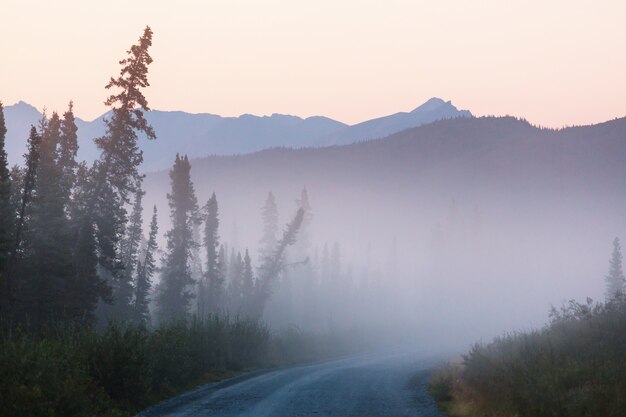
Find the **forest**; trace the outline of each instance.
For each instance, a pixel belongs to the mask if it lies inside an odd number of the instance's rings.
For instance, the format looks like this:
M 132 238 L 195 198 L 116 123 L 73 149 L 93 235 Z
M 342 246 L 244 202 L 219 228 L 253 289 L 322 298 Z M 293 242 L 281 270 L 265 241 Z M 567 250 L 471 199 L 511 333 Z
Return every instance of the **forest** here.
M 260 215 L 264 225 L 258 266 L 254 266 L 249 251 L 229 253 L 219 236 L 220 211 L 215 193 L 204 203 L 196 199 L 188 156 L 174 154 L 167 197 L 171 227 L 165 234 L 166 246 L 159 249 L 158 216 L 166 216 L 154 206 L 147 231 L 143 227 L 142 153 L 136 144 L 141 136 L 158 141 L 143 113 L 150 110 L 143 89 L 149 86 L 148 75 L 153 32 L 147 27 L 137 43 L 128 50 L 118 77 L 112 77 L 106 87 L 111 111 L 104 136 L 94 139 L 101 156 L 91 165 L 77 160 L 78 140 L 72 101 L 63 113 L 44 114 L 38 126 L 31 127 L 24 163 L 9 168 L 5 148 L 6 131 L 3 108 L 0 102 L 0 391 L 2 395 L 0 415 L 64 416 L 129 415 L 152 403 L 195 385 L 256 368 L 289 364 L 332 356 L 353 349 L 346 336 L 315 336 L 293 327 L 276 333 L 260 320 L 280 274 L 295 263 L 286 263 L 286 250 L 294 245 L 309 216 L 305 189 L 299 207 L 281 232 L 274 197 L 270 191 Z M 294 264 L 306 264 L 308 260 L 303 258 Z

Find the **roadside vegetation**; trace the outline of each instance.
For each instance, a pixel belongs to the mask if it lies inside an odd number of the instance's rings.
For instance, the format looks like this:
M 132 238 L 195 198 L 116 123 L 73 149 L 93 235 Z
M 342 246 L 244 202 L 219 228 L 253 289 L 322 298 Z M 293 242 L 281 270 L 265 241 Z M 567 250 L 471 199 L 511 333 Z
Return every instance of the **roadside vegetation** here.
M 130 416 L 150 405 L 201 384 L 226 378 L 247 370 L 283 366 L 326 358 L 350 352 L 349 336 L 344 337 L 345 343 L 331 335 L 324 337 L 306 333 L 294 328 L 273 334 L 265 325 L 253 320 L 229 320 L 215 315 L 202 320 L 196 319 L 171 323 L 153 331 L 140 326 L 124 326 L 112 323 L 100 332 L 76 328 L 48 328 L 41 335 L 16 330 L 4 333 L 0 341 L 0 416 Z
M 594 303 L 589 299 L 583 304 L 571 301 L 559 310 L 553 309 L 549 324 L 543 329 L 526 333 L 516 333 L 497 338 L 487 344 L 477 344 L 465 355 L 460 363 L 450 365 L 434 373 L 429 386 L 430 392 L 442 411 L 451 416 L 466 417 L 482 416 L 489 417 L 574 417 L 618 417 L 626 415 L 626 299 L 623 295 L 602 303 Z

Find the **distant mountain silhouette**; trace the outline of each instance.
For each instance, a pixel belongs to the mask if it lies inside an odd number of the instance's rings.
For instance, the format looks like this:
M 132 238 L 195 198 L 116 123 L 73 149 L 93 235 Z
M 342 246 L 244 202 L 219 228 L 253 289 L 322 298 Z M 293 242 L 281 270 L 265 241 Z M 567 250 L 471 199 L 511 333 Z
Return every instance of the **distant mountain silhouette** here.
M 214 155 L 226 155 L 243 154 L 276 147 L 315 147 L 356 142 L 385 136 L 412 127 L 437 120 L 456 117 L 471 117 L 471 112 L 464 110 L 458 110 L 449 102 L 434 98 L 409 113 L 398 113 L 350 126 L 326 117 L 315 116 L 304 119 L 296 116 L 276 114 L 269 116 L 257 116 L 246 114 L 236 117 L 223 117 L 211 114 L 194 114 L 177 111 L 151 111 L 146 117 L 157 133 L 157 141 L 141 141 L 140 146 L 144 153 L 143 171 L 151 171 L 167 168 L 176 152 L 188 154 L 192 158 Z M 8 131 L 7 147 L 10 163 L 18 163 L 26 149 L 25 144 L 31 124 L 37 125 L 42 113 L 30 105 L 21 101 L 17 104 L 4 107 Z M 106 114 L 92 121 L 77 119 L 80 149 L 79 158 L 91 161 L 99 155 L 92 139 L 103 135 Z M 61 113 L 66 109 L 56 109 Z
M 433 122 L 439 120 L 460 117 L 472 117 L 471 113 L 466 110 L 459 110 L 448 101 L 446 102 L 438 98 L 432 98 L 425 103 L 410 112 L 401 112 L 391 115 L 370 120 L 351 126 L 345 128 L 329 137 L 326 143 L 329 145 L 340 144 L 347 144 L 352 143 L 358 140 L 364 140 L 382 138 L 397 132 L 410 128 Z
M 499 188 L 504 192 L 513 193 L 521 189 L 534 192 L 547 191 L 561 193 L 574 189 L 587 192 L 597 192 L 626 183 L 626 117 L 595 125 L 557 129 L 538 128 L 525 121 L 511 117 L 481 117 L 443 120 L 399 132 L 382 139 L 316 149 L 271 149 L 243 156 L 217 156 L 192 159 L 193 172 L 201 183 L 203 178 L 210 178 L 216 188 L 223 181 L 226 187 L 234 186 L 252 189 L 267 184 L 294 184 L 294 189 L 303 184 L 318 184 L 320 189 L 329 188 L 336 189 L 338 184 L 365 185 L 388 183 L 396 187 L 413 187 L 417 184 L 428 185 L 430 192 L 444 194 L 467 194 L 484 187 Z M 229 177 L 234 177 L 242 183 L 232 184 Z M 165 170 L 160 176 L 167 177 Z

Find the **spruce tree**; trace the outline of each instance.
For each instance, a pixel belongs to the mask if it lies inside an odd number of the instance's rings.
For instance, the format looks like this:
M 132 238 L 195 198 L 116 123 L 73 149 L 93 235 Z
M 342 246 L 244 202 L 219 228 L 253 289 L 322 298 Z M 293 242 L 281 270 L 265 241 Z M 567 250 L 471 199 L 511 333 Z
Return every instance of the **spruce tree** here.
M 148 306 L 150 301 L 150 291 L 152 287 L 152 278 L 156 267 L 155 260 L 155 255 L 157 248 L 157 236 L 158 232 L 157 215 L 157 208 L 155 204 L 153 210 L 153 214 L 151 222 L 148 240 L 146 244 L 144 260 L 138 262 L 137 270 L 138 268 L 135 290 L 133 315 L 134 323 L 139 324 L 146 325 L 150 324 L 150 315 Z
M 3 104 L 0 101 L 0 314 L 6 313 L 5 308 L 8 308 L 8 290 L 5 275 L 11 247 L 13 240 L 13 229 L 15 218 L 15 211 L 11 201 L 12 192 L 11 189 L 11 180 L 5 147 L 5 139 L 7 131 L 5 125 Z
M 205 206 L 204 235 L 204 245 L 206 252 L 206 267 L 203 278 L 199 284 L 199 289 L 198 312 L 200 316 L 217 312 L 223 307 L 223 286 L 224 280 L 220 273 L 219 256 L 219 236 L 218 232 L 219 226 L 219 212 L 217 199 L 214 192 L 211 197 L 207 202 Z
M 67 203 L 63 185 L 63 170 L 57 163 L 57 154 L 61 138 L 61 121 L 57 113 L 53 113 L 50 119 L 44 124 L 39 149 L 39 160 L 32 199 L 29 209 L 29 224 L 24 233 L 24 252 L 21 268 L 23 275 L 20 286 L 20 300 L 30 322 L 36 327 L 48 321 L 54 322 L 65 318 L 68 279 L 72 274 L 72 259 L 70 230 L 65 208 Z
M 217 265 L 218 269 L 218 275 L 223 292 L 224 292 L 224 286 L 228 279 L 229 271 L 228 258 L 227 254 L 228 252 L 228 248 L 226 244 L 222 244 L 219 249 L 218 256 L 218 261 Z M 219 309 L 224 308 L 226 303 L 223 299 L 222 302 L 218 307 Z M 225 294 L 222 294 L 224 299 Z
M 77 128 L 73 111 L 73 102 L 70 101 L 67 111 L 63 114 L 63 118 L 61 121 L 59 146 L 57 152 L 57 163 L 62 173 L 62 188 L 66 202 L 66 210 L 69 210 L 71 194 L 76 181 L 76 174 L 78 167 L 76 159 L 78 149 L 77 134 Z
M 120 274 L 120 278 L 114 282 L 114 289 L 113 293 L 114 303 L 114 317 L 120 320 L 132 320 L 133 310 L 134 278 L 137 270 L 138 252 L 143 232 L 142 227 L 143 220 L 142 215 L 143 209 L 142 200 L 145 193 L 139 184 L 136 188 L 134 203 L 126 233 L 120 244 L 120 256 L 123 267 L 123 271 Z
M 235 253 L 233 248 L 231 252 L 229 267 L 228 272 L 229 277 L 228 288 L 229 300 L 228 304 L 230 312 L 238 314 L 241 308 L 243 296 L 243 276 L 244 268 L 243 259 L 240 252 Z
M 160 322 L 186 319 L 193 294 L 190 287 L 194 282 L 191 276 L 190 262 L 192 247 L 196 244 L 193 240 L 192 231 L 192 223 L 199 221 L 197 200 L 190 175 L 191 168 L 187 156 L 181 157 L 177 154 L 173 168 L 170 172 L 171 186 L 171 192 L 167 196 L 171 213 L 171 229 L 166 233 L 167 243 L 167 253 L 163 261 L 163 266 L 157 301 Z
M 40 157 L 40 152 L 41 136 L 33 125 L 28 138 L 27 153 L 24 155 L 26 164 L 22 181 L 22 189 L 19 198 L 17 218 L 13 240 L 5 270 L 5 298 L 10 305 L 15 301 L 15 284 L 14 282 L 18 259 L 22 250 L 23 238 L 23 232 L 25 228 L 27 213 L 35 188 L 37 171 Z
M 278 223 L 278 211 L 274 195 L 271 191 L 268 194 L 267 198 L 261 212 L 263 227 L 262 237 L 260 241 L 259 250 L 259 259 L 260 263 L 264 262 L 266 258 L 270 257 L 275 249 L 277 244 L 279 228 Z
M 22 195 L 22 191 L 24 186 L 26 169 L 17 164 L 12 166 L 9 173 L 11 187 L 10 188 L 10 203 L 14 221 L 13 222 L 13 233 L 16 224 L 17 218 L 17 214 L 21 205 Z
M 250 307 L 254 301 L 254 293 L 255 287 L 253 271 L 251 260 L 247 248 L 243 260 L 243 266 L 242 279 L 241 290 L 242 296 L 241 313 L 245 316 L 249 316 L 253 313 L 251 312 Z
M 123 267 L 119 257 L 119 238 L 123 236 L 127 213 L 124 205 L 130 204 L 130 194 L 137 192 L 137 184 L 142 177 L 137 170 L 143 159 L 142 153 L 137 144 L 140 133 L 151 139 L 155 139 L 155 132 L 144 117 L 144 111 L 149 111 L 148 103 L 141 90 L 149 85 L 147 77 L 148 67 L 152 61 L 148 51 L 152 43 L 152 30 L 147 26 L 138 42 L 127 51 L 128 57 L 119 62 L 122 66 L 119 77 L 110 79 L 105 89 L 119 89 L 118 93 L 109 96 L 105 104 L 111 107 L 111 115 L 106 121 L 106 131 L 104 136 L 94 139 L 101 152 L 100 158 L 94 164 L 93 170 L 94 184 L 87 212 L 95 226 L 99 262 L 103 276 L 111 281 L 118 278 Z
M 84 162 L 78 164 L 72 196 L 69 208 L 71 233 L 75 242 L 72 246 L 73 258 L 73 273 L 66 298 L 71 301 L 68 305 L 69 313 L 73 321 L 89 325 L 93 324 L 95 320 L 94 313 L 100 299 L 112 303 L 111 289 L 104 278 L 98 274 L 98 258 L 95 226 L 92 220 L 89 209 L 94 185 L 92 171 Z
M 609 273 L 605 276 L 606 290 L 606 300 L 609 301 L 624 294 L 625 279 L 622 266 L 623 257 L 621 251 L 621 247 L 619 239 L 616 237 L 613 242 L 613 251 L 609 263 Z

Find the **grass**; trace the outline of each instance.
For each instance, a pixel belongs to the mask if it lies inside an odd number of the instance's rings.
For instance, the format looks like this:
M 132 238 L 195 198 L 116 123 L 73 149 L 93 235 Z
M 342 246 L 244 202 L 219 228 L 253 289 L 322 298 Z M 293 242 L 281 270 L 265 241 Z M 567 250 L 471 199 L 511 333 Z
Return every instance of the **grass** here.
M 49 329 L 39 336 L 17 330 L 7 331 L 0 336 L 0 416 L 103 416 L 118 417 L 131 415 L 152 404 L 202 384 L 233 376 L 247 370 L 278 366 L 324 358 L 331 353 L 340 354 L 322 338 L 293 329 L 273 334 L 262 323 L 248 320 L 232 320 L 214 316 L 202 320 L 172 323 L 152 332 L 140 327 L 130 327 L 112 324 L 100 332 L 84 329 Z
M 622 417 L 626 415 L 626 300 L 619 298 L 605 304 L 595 304 L 589 299 L 586 304 L 571 302 L 559 310 L 552 309 L 550 323 L 541 330 L 524 333 L 516 333 L 497 338 L 487 344 L 476 344 L 463 358 L 462 363 L 445 367 L 434 374 L 430 383 L 430 392 L 442 411 L 451 416 L 468 417 L 480 416 L 489 417 Z

